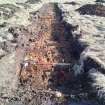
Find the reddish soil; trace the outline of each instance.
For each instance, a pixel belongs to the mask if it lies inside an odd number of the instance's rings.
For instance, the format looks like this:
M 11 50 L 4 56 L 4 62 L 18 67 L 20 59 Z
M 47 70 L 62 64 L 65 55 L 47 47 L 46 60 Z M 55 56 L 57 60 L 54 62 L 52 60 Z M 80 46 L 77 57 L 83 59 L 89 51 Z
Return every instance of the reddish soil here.
M 25 52 L 24 61 L 21 63 L 20 76 L 21 83 L 24 84 L 28 82 L 28 80 L 31 86 L 32 84 L 32 87 L 39 88 L 47 88 L 48 86 L 48 82 L 49 80 L 54 81 L 55 86 L 57 83 L 60 84 L 66 80 L 69 80 L 72 76 L 70 78 L 71 73 L 68 73 L 69 68 L 68 67 L 72 61 L 71 56 L 69 51 L 70 47 L 70 37 L 71 36 L 67 35 L 64 25 L 61 21 L 60 19 L 60 15 L 55 12 L 56 11 L 54 7 L 53 6 L 55 5 L 50 5 L 49 3 L 46 7 L 46 5 L 41 8 L 40 10 L 35 13 L 32 13 L 32 18 L 31 16 L 32 23 L 27 27 L 29 34 L 28 36 L 32 36 L 29 39 L 28 43 L 28 47 L 25 48 Z M 58 80 L 54 75 L 56 74 L 60 74 Z M 61 66 L 57 69 L 56 65 L 60 65 Z M 54 68 L 55 68 L 59 71 L 54 72 Z M 51 79 L 51 76 L 52 74 L 55 79 Z M 65 69 L 67 69 L 66 71 L 65 73 Z

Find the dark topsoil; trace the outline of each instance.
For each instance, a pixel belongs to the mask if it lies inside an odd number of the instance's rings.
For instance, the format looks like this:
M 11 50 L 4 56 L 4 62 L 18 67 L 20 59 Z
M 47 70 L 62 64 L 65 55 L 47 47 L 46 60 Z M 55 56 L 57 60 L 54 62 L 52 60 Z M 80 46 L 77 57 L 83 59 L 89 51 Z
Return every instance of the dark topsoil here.
M 97 4 L 87 4 L 83 6 L 76 10 L 77 11 L 82 15 L 86 15 L 84 14 L 89 15 L 93 15 L 105 17 L 105 6 L 100 4 L 101 5 Z

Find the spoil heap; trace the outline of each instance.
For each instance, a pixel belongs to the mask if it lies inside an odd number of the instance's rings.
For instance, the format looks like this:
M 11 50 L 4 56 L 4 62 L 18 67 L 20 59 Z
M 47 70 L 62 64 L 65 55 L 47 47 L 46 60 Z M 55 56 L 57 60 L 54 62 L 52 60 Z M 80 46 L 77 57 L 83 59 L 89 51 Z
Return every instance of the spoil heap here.
M 104 5 L 92 4 L 88 4 L 84 5 L 75 11 L 80 11 L 78 12 L 82 15 L 92 15 L 101 16 L 105 17 L 105 6 Z

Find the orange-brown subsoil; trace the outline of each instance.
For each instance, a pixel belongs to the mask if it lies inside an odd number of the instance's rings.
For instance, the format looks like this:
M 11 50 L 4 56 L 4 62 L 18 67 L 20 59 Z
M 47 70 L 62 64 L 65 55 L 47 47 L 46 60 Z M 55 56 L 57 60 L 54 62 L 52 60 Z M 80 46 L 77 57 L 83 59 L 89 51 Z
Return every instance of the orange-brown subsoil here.
M 23 62 L 21 63 L 20 74 L 20 80 L 22 84 L 24 84 L 28 82 L 34 87 L 37 88 L 47 88 L 48 86 L 49 80 L 53 81 L 55 85 L 58 84 L 60 84 L 65 81 L 71 79 L 68 77 L 73 77 L 72 74 L 73 73 L 68 73 L 68 71 L 65 72 L 65 66 L 68 70 L 69 69 L 68 67 L 71 62 L 71 56 L 69 51 L 70 49 L 70 37 L 67 33 L 64 25 L 61 21 L 60 12 L 56 13 L 55 5 L 52 5 L 48 4 L 44 6 L 39 10 L 39 11 L 31 13 L 32 16 L 31 17 L 32 24 L 31 24 L 27 27 L 29 34 L 28 36 L 32 36 L 29 39 L 27 47 L 25 49 L 25 54 Z M 58 70 L 57 72 L 54 72 L 55 69 L 54 69 L 58 65 L 59 65 L 58 69 L 62 69 L 60 70 L 62 71 Z M 56 75 L 56 73 L 59 79 L 57 79 L 54 75 Z M 52 77 L 51 78 L 52 74 L 54 79 L 55 78 L 54 80 L 51 79 Z M 59 74 L 58 72 L 59 71 Z

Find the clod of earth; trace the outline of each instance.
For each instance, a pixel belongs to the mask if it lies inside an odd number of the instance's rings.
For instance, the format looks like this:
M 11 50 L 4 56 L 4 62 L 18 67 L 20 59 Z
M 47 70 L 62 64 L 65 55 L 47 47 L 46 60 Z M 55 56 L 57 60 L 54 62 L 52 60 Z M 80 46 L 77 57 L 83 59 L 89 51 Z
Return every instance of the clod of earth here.
M 77 11 L 82 15 L 86 15 L 84 14 L 90 15 L 94 15 L 98 16 L 105 17 L 105 6 L 104 5 L 92 4 L 88 4 L 84 5 L 75 11 Z

